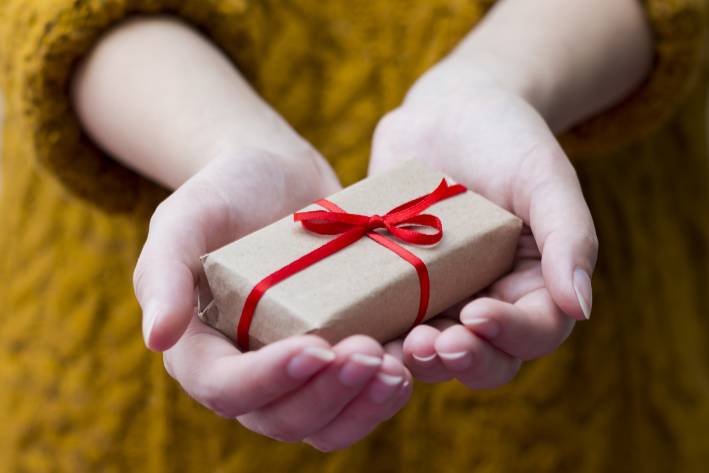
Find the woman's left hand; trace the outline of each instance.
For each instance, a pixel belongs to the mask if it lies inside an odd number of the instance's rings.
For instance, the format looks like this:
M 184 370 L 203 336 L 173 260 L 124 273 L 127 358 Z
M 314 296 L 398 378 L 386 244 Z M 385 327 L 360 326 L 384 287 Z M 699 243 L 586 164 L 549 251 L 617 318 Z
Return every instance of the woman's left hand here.
M 509 382 L 519 369 L 521 362 L 552 353 L 571 332 L 575 320 L 588 319 L 591 308 L 591 275 L 596 261 L 598 244 L 592 219 L 574 169 L 541 115 L 520 95 L 490 81 L 463 81 L 464 72 L 451 70 L 449 65 L 436 67 L 424 76 L 409 93 L 403 105 L 384 117 L 379 124 L 374 137 L 370 173 L 379 172 L 402 160 L 414 157 L 426 162 L 523 219 L 525 226 L 517 251 L 514 270 L 467 303 L 448 311 L 447 315 L 415 328 L 404 339 L 388 344 L 388 351 L 402 359 L 417 378 L 428 383 L 456 378 L 471 388 L 492 388 Z

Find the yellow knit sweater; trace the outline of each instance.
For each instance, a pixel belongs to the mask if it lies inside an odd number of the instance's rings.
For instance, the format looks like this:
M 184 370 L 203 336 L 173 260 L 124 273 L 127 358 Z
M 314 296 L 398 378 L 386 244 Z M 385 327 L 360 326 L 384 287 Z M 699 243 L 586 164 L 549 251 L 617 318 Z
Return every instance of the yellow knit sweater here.
M 0 87 L 6 96 L 0 217 L 0 471 L 175 471 L 272 472 L 359 471 L 492 472 L 705 471 L 709 458 L 709 163 L 706 152 L 705 91 L 707 75 L 702 64 L 704 0 L 646 0 L 656 36 L 656 67 L 646 84 L 621 106 L 585 123 L 562 140 L 575 161 L 597 224 L 602 250 L 594 284 L 596 300 L 593 321 L 579 325 L 570 340 L 554 355 L 527 365 L 511 385 L 491 392 L 472 392 L 454 383 L 416 387 L 414 397 L 405 410 L 355 447 L 330 455 L 261 438 L 195 404 L 164 372 L 160 357 L 143 349 L 139 313 L 129 278 L 146 233 L 148 215 L 166 191 L 123 168 L 96 149 L 81 132 L 67 100 L 67 84 L 74 64 L 107 28 L 134 13 L 171 13 L 198 27 L 222 47 L 263 96 L 329 158 L 345 184 L 364 177 L 371 133 L 380 115 L 397 105 L 413 80 L 449 50 L 480 19 L 491 2 L 480 0 L 0 0 Z

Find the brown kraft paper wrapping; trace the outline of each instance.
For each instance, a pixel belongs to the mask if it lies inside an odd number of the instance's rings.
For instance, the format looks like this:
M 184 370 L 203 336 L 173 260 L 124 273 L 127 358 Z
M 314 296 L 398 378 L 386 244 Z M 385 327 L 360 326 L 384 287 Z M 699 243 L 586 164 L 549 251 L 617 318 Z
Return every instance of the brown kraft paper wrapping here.
M 364 236 L 351 245 L 268 289 L 258 304 L 250 328 L 250 347 L 255 348 L 294 335 L 310 333 L 318 335 L 333 343 L 353 334 L 365 334 L 383 342 L 401 335 L 410 329 L 418 310 L 420 288 L 417 273 L 412 265 L 393 252 Z M 424 212 L 438 216 L 443 225 L 443 239 L 433 246 L 418 246 L 396 241 L 421 259 L 428 269 L 430 280 L 430 299 L 425 320 L 486 287 L 508 271 L 511 267 L 522 224 L 520 219 L 475 193 L 469 191 L 437 203 Z M 202 257 L 203 267 L 207 282 L 200 289 L 199 316 L 207 323 L 235 341 L 238 321 L 246 298 L 255 285 L 265 277 L 335 237 L 308 232 L 290 215 Z M 416 161 L 409 161 L 383 174 L 365 179 L 327 198 L 348 212 L 369 215 L 385 213 L 403 203 L 433 191 L 444 176 Z M 322 210 L 320 206 L 312 205 L 303 210 Z

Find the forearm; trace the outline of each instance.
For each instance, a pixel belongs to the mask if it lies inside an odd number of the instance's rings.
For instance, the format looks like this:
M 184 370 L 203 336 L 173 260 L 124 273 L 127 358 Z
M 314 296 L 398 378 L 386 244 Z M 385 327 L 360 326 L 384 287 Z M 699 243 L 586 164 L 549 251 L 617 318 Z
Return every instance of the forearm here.
M 639 0 L 503 0 L 495 7 L 481 24 L 466 37 L 441 65 L 442 68 L 451 68 L 466 82 L 483 86 L 488 82 L 510 88 L 526 98 L 546 119 L 554 131 L 561 131 L 620 100 L 635 88 L 649 72 L 652 56 L 652 42 L 649 28 Z
M 145 18 L 124 24 L 104 37 L 78 70 L 73 81 L 74 105 L 85 129 L 99 145 L 121 162 L 143 174 L 171 188 L 177 187 L 215 157 L 245 148 L 260 148 L 297 159 L 317 154 L 270 106 L 256 94 L 224 55 L 208 41 L 179 22 L 165 18 Z

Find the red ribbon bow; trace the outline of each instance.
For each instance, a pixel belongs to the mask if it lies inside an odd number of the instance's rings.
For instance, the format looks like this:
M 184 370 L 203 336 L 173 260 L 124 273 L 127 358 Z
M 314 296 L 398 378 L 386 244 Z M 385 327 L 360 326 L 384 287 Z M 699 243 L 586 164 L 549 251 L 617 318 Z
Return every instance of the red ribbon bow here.
M 420 293 L 419 307 L 414 326 L 421 322 L 425 316 L 428 305 L 430 285 L 427 269 L 423 261 L 405 248 L 376 230 L 385 229 L 389 234 L 406 243 L 421 245 L 430 245 L 439 242 L 444 234 L 440 219 L 433 215 L 421 213 L 436 203 L 462 193 L 467 190 L 462 184 L 448 185 L 444 178 L 436 189 L 431 193 L 402 204 L 383 215 L 374 215 L 370 216 L 348 213 L 330 201 L 323 199 L 316 203 L 327 210 L 300 212 L 293 213 L 294 221 L 299 222 L 308 230 L 322 235 L 338 235 L 338 237 L 310 252 L 264 278 L 252 289 L 245 302 L 237 327 L 237 342 L 244 350 L 249 348 L 249 330 L 258 301 L 269 288 L 323 259 L 347 247 L 365 235 L 398 255 L 414 266 L 419 277 Z M 422 232 L 425 227 L 433 229 L 433 233 Z

